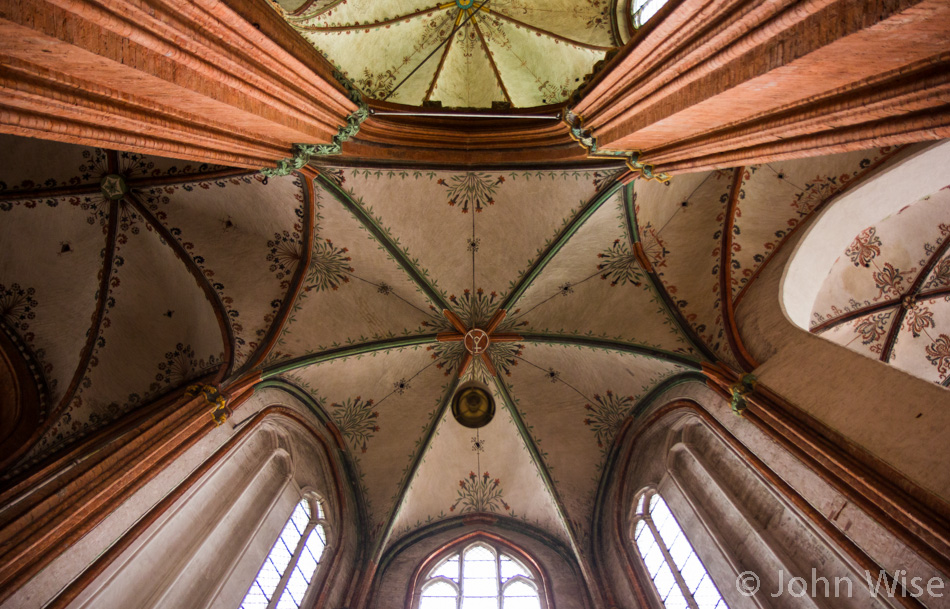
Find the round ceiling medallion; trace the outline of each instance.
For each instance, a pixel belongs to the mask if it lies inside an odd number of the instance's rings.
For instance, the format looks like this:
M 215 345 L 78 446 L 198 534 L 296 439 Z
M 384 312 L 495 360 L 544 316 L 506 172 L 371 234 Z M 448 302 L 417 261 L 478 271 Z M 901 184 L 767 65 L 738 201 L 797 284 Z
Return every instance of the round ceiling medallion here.
M 464 339 L 464 345 L 469 352 L 474 355 L 479 355 L 486 351 L 490 343 L 489 335 L 483 330 L 476 328 L 466 332 Z
M 128 186 L 124 179 L 121 175 L 113 174 L 108 174 L 103 177 L 100 182 L 100 186 L 103 196 L 109 200 L 118 200 L 123 198 L 128 192 Z
M 452 413 L 454 417 L 461 425 L 471 428 L 478 428 L 483 427 L 491 421 L 495 413 L 495 406 L 493 398 L 482 383 L 475 381 L 470 381 L 460 386 L 453 397 L 452 406 Z
M 456 3 L 459 9 L 468 9 L 473 7 L 475 0 L 456 0 Z

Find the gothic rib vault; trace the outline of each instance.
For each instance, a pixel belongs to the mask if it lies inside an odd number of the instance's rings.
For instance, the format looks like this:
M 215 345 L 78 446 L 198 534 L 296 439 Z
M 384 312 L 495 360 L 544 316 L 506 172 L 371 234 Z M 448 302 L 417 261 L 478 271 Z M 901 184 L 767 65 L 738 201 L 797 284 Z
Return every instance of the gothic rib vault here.
M 609 0 L 592 0 L 588 2 L 528 0 L 454 0 L 446 2 L 431 0 L 398 1 L 324 0 L 300 2 L 286 0 L 278 4 L 287 11 L 286 20 L 369 98 L 414 106 L 434 103 L 446 108 L 526 108 L 564 103 L 607 52 L 620 46 L 616 3 Z
M 484 513 L 530 523 L 573 550 L 582 566 L 590 561 L 591 522 L 602 469 L 620 423 L 665 387 L 700 377 L 701 364 L 715 357 L 734 362 L 720 296 L 724 285 L 738 299 L 793 229 L 840 192 L 895 154 L 895 148 L 680 176 L 670 182 L 628 182 L 624 167 L 559 170 L 417 170 L 324 166 L 283 177 L 5 136 L 0 171 L 0 235 L 8 248 L 3 264 L 3 324 L 23 339 L 49 391 L 42 437 L 8 476 L 155 399 L 195 381 L 223 382 L 261 374 L 261 388 L 278 388 L 304 401 L 344 437 L 367 539 L 375 557 L 400 538 L 431 522 L 459 514 Z M 478 434 L 457 424 L 447 411 L 464 352 L 460 342 L 439 342 L 438 334 L 452 329 L 444 309 L 459 317 L 466 327 L 481 327 L 501 309 L 507 313 L 497 331 L 521 336 L 488 349 L 495 376 L 477 357 L 462 377 L 488 381 L 499 412 Z

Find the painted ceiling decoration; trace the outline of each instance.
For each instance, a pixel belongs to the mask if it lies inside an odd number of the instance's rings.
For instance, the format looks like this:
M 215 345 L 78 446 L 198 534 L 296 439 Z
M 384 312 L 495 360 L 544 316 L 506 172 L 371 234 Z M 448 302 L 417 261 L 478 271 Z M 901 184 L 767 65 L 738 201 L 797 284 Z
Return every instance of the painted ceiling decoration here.
M 282 303 L 298 262 L 293 255 L 303 237 L 306 192 L 296 175 L 267 185 L 262 176 L 243 170 L 4 136 L 1 145 L 6 152 L 0 178 L 0 239 L 5 244 L 23 244 L 6 250 L 0 268 L 0 320 L 6 332 L 17 336 L 42 371 L 49 398 L 38 441 L 20 463 L 19 469 L 170 391 L 200 379 L 215 380 L 251 363 Z
M 567 100 L 606 55 L 620 45 L 614 0 L 333 0 L 309 0 L 296 6 L 280 1 L 286 20 L 368 98 L 408 105 L 453 108 L 530 108 L 561 103 Z
M 855 351 L 887 363 L 921 378 L 950 387 L 950 185 L 861 231 L 836 261 L 824 283 L 813 308 L 811 331 Z
M 657 394 L 678 383 L 702 380 L 702 364 L 718 361 L 743 367 L 729 340 L 729 311 L 792 231 L 842 190 L 894 153 L 887 149 L 681 176 L 672 182 L 638 181 L 621 162 L 608 169 L 516 170 L 422 170 L 311 166 L 279 176 L 11 137 L 0 143 L 0 239 L 9 246 L 0 266 L 0 323 L 27 351 L 48 397 L 39 443 L 10 470 L 15 472 L 161 396 L 198 382 L 215 385 L 259 372 L 262 391 L 294 395 L 340 432 L 373 556 L 422 525 L 461 514 L 482 513 L 540 527 L 586 560 L 600 475 L 623 421 L 642 412 Z M 898 363 L 920 336 L 916 351 L 945 354 L 926 367 L 946 379 L 950 358 L 939 344 L 950 308 L 933 291 L 947 288 L 947 232 L 932 224 L 913 253 L 890 253 L 889 219 L 857 251 L 858 275 L 887 272 L 901 298 L 872 287 L 853 298 L 900 309 L 908 286 L 918 284 L 916 303 L 933 313 L 908 312 L 894 349 Z M 452 397 L 461 384 L 480 382 L 495 403 L 495 415 L 481 428 L 464 427 L 452 416 Z M 936 205 L 950 196 L 946 189 L 918 205 Z
M 682 175 L 669 182 L 638 181 L 635 186 L 635 211 L 643 249 L 663 288 L 696 335 L 696 342 L 707 346 L 719 358 L 736 368 L 750 370 L 756 366 L 754 361 L 738 361 L 744 356 L 733 346 L 729 334 L 730 318 L 759 273 L 788 239 L 831 200 L 874 170 L 898 151 L 890 147 L 809 159 L 798 159 L 732 169 Z

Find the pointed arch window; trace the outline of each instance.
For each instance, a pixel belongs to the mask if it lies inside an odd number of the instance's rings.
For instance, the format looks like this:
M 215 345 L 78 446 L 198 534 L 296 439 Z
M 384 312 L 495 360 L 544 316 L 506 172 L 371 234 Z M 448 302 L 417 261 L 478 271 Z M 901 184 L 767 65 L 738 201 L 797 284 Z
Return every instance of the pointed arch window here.
M 679 524 L 660 495 L 654 489 L 642 493 L 638 499 L 634 523 L 633 542 L 651 580 L 656 593 L 666 609 L 728 609 L 717 588 Z
M 329 526 L 325 519 L 325 512 L 322 503 L 314 497 L 308 497 L 298 503 L 270 551 L 244 598 L 240 609 L 299 609 L 308 590 L 315 579 L 319 565 L 326 551 L 328 543 L 327 535 Z
M 478 541 L 444 557 L 428 572 L 420 587 L 418 609 L 540 609 L 546 607 L 538 578 L 522 561 L 485 542 Z

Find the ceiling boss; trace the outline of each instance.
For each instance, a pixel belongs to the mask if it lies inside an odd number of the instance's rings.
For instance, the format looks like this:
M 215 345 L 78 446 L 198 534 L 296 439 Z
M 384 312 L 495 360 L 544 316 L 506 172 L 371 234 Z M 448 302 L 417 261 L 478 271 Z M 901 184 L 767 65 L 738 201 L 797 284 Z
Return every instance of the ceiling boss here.
M 497 371 L 490 358 L 490 348 L 493 343 L 516 342 L 524 339 L 520 335 L 511 333 L 494 333 L 506 316 L 506 311 L 501 309 L 497 311 L 483 328 L 467 328 L 461 319 L 452 311 L 445 309 L 443 314 L 453 327 L 455 331 L 438 333 L 439 342 L 453 342 L 462 341 L 466 350 L 459 367 L 458 377 L 462 377 L 476 356 L 480 357 L 490 375 L 495 376 Z

